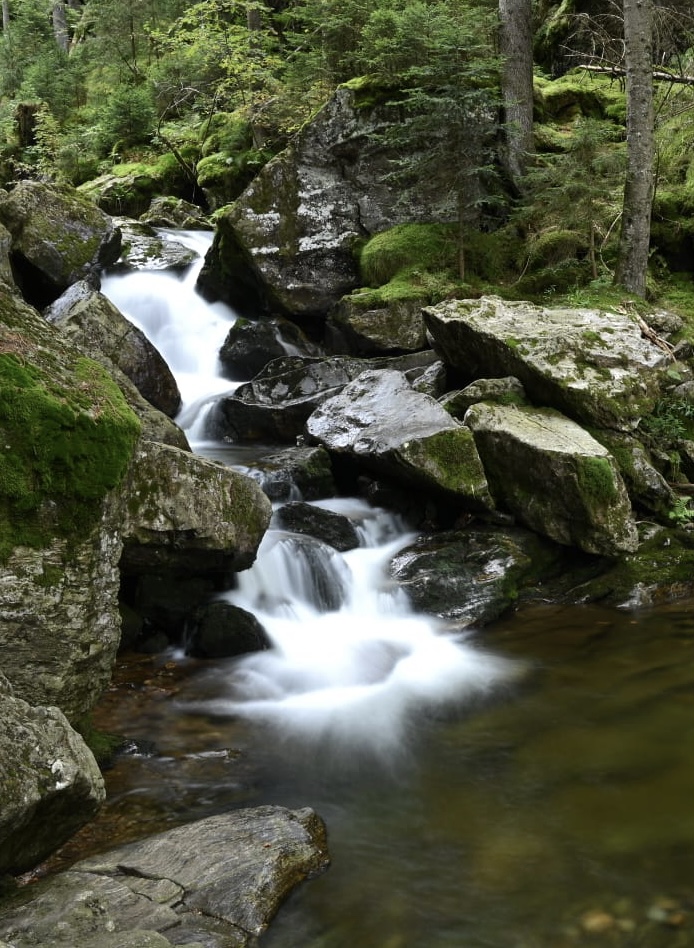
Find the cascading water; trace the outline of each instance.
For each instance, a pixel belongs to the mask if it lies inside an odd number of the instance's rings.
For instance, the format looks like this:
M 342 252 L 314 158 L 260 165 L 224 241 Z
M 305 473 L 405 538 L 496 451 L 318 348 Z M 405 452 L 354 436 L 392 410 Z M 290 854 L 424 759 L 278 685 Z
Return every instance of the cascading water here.
M 384 572 L 389 556 L 408 536 L 397 518 L 352 499 L 319 502 L 359 523 L 362 546 L 342 556 L 318 540 L 279 530 L 268 531 L 253 569 L 241 573 L 228 598 L 258 615 L 274 639 L 274 648 L 242 659 L 188 664 L 146 660 L 140 671 L 150 684 L 137 688 L 141 657 L 124 657 L 123 688 L 105 702 L 99 726 L 156 746 L 156 753 L 120 757 L 109 774 L 99 848 L 110 848 L 116 835 L 139 836 L 235 807 L 265 803 L 313 807 L 327 822 L 332 869 L 294 894 L 260 941 L 265 948 L 502 948 L 603 945 L 660 948 L 693 945 L 694 770 L 691 739 L 694 635 L 691 602 L 636 613 L 592 607 L 537 606 L 485 629 L 485 641 L 536 670 L 518 690 L 500 687 L 513 668 L 452 639 L 412 611 Z M 248 466 L 246 452 L 203 443 L 205 404 L 234 384 L 216 377 L 216 351 L 234 316 L 222 307 L 207 307 L 194 293 L 197 266 L 181 278 L 156 271 L 107 279 L 103 289 L 154 339 L 179 377 L 185 404 L 181 419 L 196 450 Z M 171 236 L 204 251 L 209 235 L 176 235 Z M 488 689 L 496 699 L 468 708 L 464 702 Z M 179 702 L 164 700 L 175 688 Z
M 404 593 L 386 579 L 386 567 L 393 554 L 411 539 L 399 517 L 355 499 L 330 501 L 327 506 L 356 522 L 362 545 L 344 555 L 313 538 L 271 529 L 264 539 L 253 567 L 238 576 L 238 587 L 224 597 L 258 616 L 274 647 L 235 662 L 223 696 L 205 702 L 205 713 L 248 716 L 300 738 L 394 750 L 401 748 L 412 716 L 484 693 L 512 673 L 512 664 L 488 655 L 438 629 L 434 620 L 413 614 Z M 183 405 L 178 421 L 201 453 L 205 453 L 204 415 L 215 399 L 235 386 L 219 376 L 217 353 L 235 316 L 226 306 L 205 304 L 194 291 L 201 262 L 181 278 L 157 270 L 104 279 L 103 292 L 152 340 L 167 361 L 182 391 Z M 208 235 L 188 232 L 174 235 L 176 240 L 202 253 L 209 242 Z

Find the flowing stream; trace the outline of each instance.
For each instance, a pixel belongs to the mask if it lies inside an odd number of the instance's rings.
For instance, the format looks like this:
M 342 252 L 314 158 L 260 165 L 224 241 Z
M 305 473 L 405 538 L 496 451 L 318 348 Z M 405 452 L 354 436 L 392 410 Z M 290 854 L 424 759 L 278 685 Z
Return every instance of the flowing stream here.
M 590 608 L 534 608 L 464 640 L 450 636 L 429 618 L 413 614 L 404 595 L 387 580 L 387 560 L 410 538 L 400 518 L 351 497 L 320 502 L 355 521 L 361 547 L 342 555 L 319 541 L 272 528 L 263 541 L 256 563 L 225 596 L 256 614 L 272 639 L 273 649 L 236 660 L 202 663 L 181 655 L 121 657 L 117 686 L 97 708 L 97 723 L 137 740 L 138 753 L 121 757 L 107 776 L 109 799 L 100 818 L 75 844 L 85 852 L 233 807 L 269 803 L 314 807 L 326 821 L 333 864 L 325 875 L 299 888 L 261 942 L 268 948 L 559 948 L 581 945 L 694 947 L 694 622 L 688 604 L 635 614 Z M 204 440 L 206 407 L 235 384 L 219 377 L 216 354 L 235 316 L 225 306 L 204 304 L 194 291 L 197 266 L 182 277 L 156 271 L 106 278 L 102 290 L 153 340 L 175 373 L 185 402 L 179 419 L 196 451 L 251 469 L 249 451 Z M 209 235 L 177 232 L 174 238 L 204 253 Z

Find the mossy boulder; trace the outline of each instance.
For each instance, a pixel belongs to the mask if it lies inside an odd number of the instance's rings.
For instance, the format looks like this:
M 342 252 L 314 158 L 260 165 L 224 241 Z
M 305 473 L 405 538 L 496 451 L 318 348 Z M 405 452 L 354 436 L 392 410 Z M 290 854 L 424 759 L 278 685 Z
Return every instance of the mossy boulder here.
M 388 475 L 426 492 L 445 497 L 474 510 L 488 510 L 494 507 L 471 431 L 460 425 L 431 397 L 413 390 L 403 373 L 390 370 L 367 370 L 335 396 L 322 403 L 307 420 L 305 431 L 312 442 L 321 444 L 330 452 L 367 469 Z
M 421 311 L 424 300 L 418 299 L 393 300 L 384 306 L 373 308 L 361 306 L 358 294 L 343 298 L 331 314 L 328 326 L 328 332 L 332 347 L 361 356 L 368 356 L 419 351 L 429 347 Z
M 455 208 L 448 194 L 433 182 L 425 182 L 409 200 L 395 202 L 387 176 L 393 157 L 373 133 L 382 132 L 385 125 L 402 120 L 398 109 L 382 101 L 358 107 L 359 92 L 344 85 L 279 155 L 271 160 L 232 206 L 218 217 L 218 232 L 199 279 L 206 293 L 218 296 L 243 313 L 261 310 L 292 316 L 299 320 L 324 319 L 331 307 L 362 282 L 355 253 L 358 241 L 406 221 L 455 220 Z
M 629 498 L 617 465 L 607 450 L 578 425 L 556 411 L 478 402 L 467 411 L 465 422 L 471 429 L 494 497 L 524 525 L 561 544 L 575 546 L 586 552 L 606 556 L 615 556 L 636 550 L 638 538 Z
M 174 376 L 160 353 L 140 329 L 127 320 L 119 310 L 103 295 L 81 282 L 73 286 L 43 314 L 74 344 L 91 356 L 114 365 L 129 378 L 148 402 L 169 417 L 175 417 L 181 405 L 181 396 Z
M 14 685 L 17 696 L 33 704 L 57 705 L 71 718 L 89 709 L 109 679 L 119 636 L 119 620 L 116 604 L 121 543 L 116 496 L 132 457 L 141 426 L 117 386 L 104 369 L 66 341 L 54 327 L 0 284 L 0 477 L 0 642 L 5 672 Z
M 208 230 L 212 228 L 212 224 L 202 208 L 183 199 L 172 196 L 158 196 L 153 198 L 146 212 L 139 217 L 141 222 L 152 227 L 187 230 Z
M 129 571 L 175 570 L 199 574 L 208 570 L 225 575 L 251 566 L 271 516 L 271 505 L 259 486 L 250 478 L 220 463 L 207 460 L 166 445 L 143 442 L 136 451 L 124 488 L 127 510 L 122 529 L 125 543 L 124 564 Z
M 164 190 L 163 179 L 154 166 L 142 165 L 125 165 L 113 167 L 114 169 L 80 186 L 79 192 L 109 215 L 136 218 L 147 211 L 153 198 Z
M 536 306 L 525 302 L 510 302 L 492 296 L 474 300 L 450 300 L 425 309 L 424 318 L 435 348 L 444 362 L 470 381 L 483 377 L 515 376 L 523 385 L 529 398 L 536 404 L 555 407 L 577 421 L 594 427 L 630 431 L 637 427 L 641 418 L 654 408 L 664 373 L 670 366 L 669 356 L 643 335 L 636 319 L 625 312 L 608 312 L 595 309 Z
M 0 220 L 12 235 L 10 256 L 15 279 L 25 298 L 34 305 L 42 307 L 53 301 L 69 286 L 94 270 L 115 262 L 120 254 L 120 233 L 110 218 L 85 197 L 71 188 L 26 181 L 19 183 L 11 193 L 0 193 Z

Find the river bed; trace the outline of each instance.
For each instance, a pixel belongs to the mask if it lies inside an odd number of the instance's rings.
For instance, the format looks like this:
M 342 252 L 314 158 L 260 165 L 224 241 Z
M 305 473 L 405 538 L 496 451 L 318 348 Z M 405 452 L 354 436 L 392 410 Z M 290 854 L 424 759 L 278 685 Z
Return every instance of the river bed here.
M 174 650 L 161 656 L 121 655 L 112 687 L 94 712 L 97 727 L 128 736 L 130 747 L 106 774 L 108 799 L 99 817 L 66 846 L 52 867 L 62 868 L 81 856 L 231 808 L 267 803 L 313 807 L 327 823 L 332 867 L 296 891 L 261 941 L 263 948 L 565 948 L 586 945 L 686 948 L 694 945 L 694 617 L 691 602 L 637 612 L 581 607 L 533 606 L 462 640 L 449 638 L 433 621 L 412 614 L 397 592 L 376 577 L 405 532 L 399 528 L 369 541 L 374 551 L 347 556 L 355 587 L 342 604 L 319 605 L 312 593 L 293 594 L 303 584 L 289 576 L 292 596 L 272 588 L 284 565 L 269 568 L 266 588 L 256 576 L 229 595 L 261 614 L 276 643 L 275 656 L 203 663 Z M 129 316 L 136 301 L 142 312 L 134 315 L 177 372 L 184 396 L 183 420 L 191 440 L 204 438 L 204 407 L 234 384 L 218 378 L 208 387 L 217 349 L 234 314 L 188 299 L 196 278 L 193 270 L 182 283 L 167 275 L 142 274 L 107 282 L 108 293 Z M 294 634 L 308 637 L 300 668 L 293 650 Z M 204 252 L 205 238 L 189 237 Z M 182 322 L 171 329 L 171 312 Z M 214 455 L 215 446 L 195 446 Z

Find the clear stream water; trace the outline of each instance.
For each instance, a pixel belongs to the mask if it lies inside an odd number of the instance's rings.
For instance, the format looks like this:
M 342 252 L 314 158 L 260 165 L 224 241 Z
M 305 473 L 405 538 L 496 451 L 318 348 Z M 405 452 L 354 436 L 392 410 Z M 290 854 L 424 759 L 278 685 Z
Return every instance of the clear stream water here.
M 268 803 L 314 807 L 327 823 L 332 866 L 324 875 L 299 887 L 260 942 L 266 948 L 558 948 L 587 945 L 681 948 L 694 945 L 694 615 L 691 602 L 641 612 L 535 606 L 460 641 L 412 611 L 403 595 L 388 582 L 384 565 L 409 537 L 397 517 L 350 498 L 326 502 L 358 522 L 364 546 L 341 557 L 322 545 L 273 529 L 263 542 L 257 563 L 226 596 L 257 614 L 275 642 L 275 649 L 237 660 L 202 663 L 175 653 L 156 657 L 122 655 L 113 687 L 96 710 L 97 725 L 131 736 L 138 751 L 121 757 L 107 774 L 108 800 L 100 817 L 63 851 L 64 860 L 232 807 Z M 204 442 L 204 407 L 234 383 L 217 378 L 216 353 L 234 317 L 224 306 L 210 307 L 194 295 L 195 267 L 183 278 L 157 272 L 108 278 L 103 289 L 155 341 L 179 379 L 185 402 L 180 418 L 197 450 L 252 468 L 248 454 Z M 183 239 L 204 253 L 208 235 L 185 234 Z

